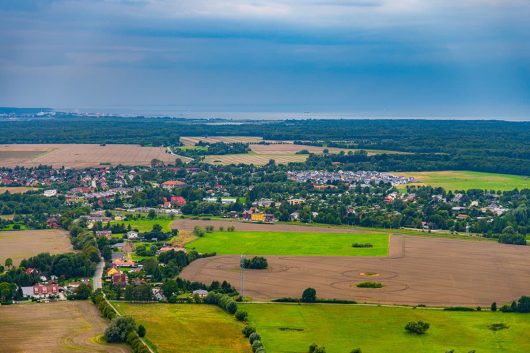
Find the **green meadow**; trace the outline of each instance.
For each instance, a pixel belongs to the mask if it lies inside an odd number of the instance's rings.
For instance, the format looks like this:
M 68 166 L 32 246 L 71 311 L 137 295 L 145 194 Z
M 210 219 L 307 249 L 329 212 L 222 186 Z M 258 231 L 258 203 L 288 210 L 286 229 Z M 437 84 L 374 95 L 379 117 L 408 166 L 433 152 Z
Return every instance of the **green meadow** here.
M 194 249 L 202 253 L 208 253 L 215 252 L 219 255 L 237 254 L 258 255 L 282 255 L 305 256 L 384 256 L 388 255 L 388 247 L 389 237 L 388 233 L 346 233 L 342 234 L 334 233 L 288 232 L 247 232 L 243 231 L 227 232 L 215 231 L 185 245 L 189 250 Z M 353 248 L 352 243 L 372 243 L 372 248 Z
M 460 312 L 436 310 L 430 309 L 328 304 L 313 304 L 309 305 L 287 304 L 242 304 L 242 308 L 249 313 L 249 323 L 257 329 L 268 352 L 281 353 L 307 352 L 310 344 L 315 343 L 326 348 L 326 353 L 347 353 L 356 348 L 361 348 L 363 353 L 443 353 L 453 349 L 455 353 L 467 353 L 475 349 L 477 353 L 515 353 L 530 352 L 530 341 L 527 336 L 530 329 L 530 316 L 523 314 L 509 314 L 488 311 Z M 407 333 L 404 329 L 407 322 L 422 320 L 430 323 L 430 328 L 425 335 L 420 336 Z M 509 328 L 493 332 L 488 326 L 495 323 L 505 323 Z
M 400 175 L 410 177 L 414 177 L 418 182 L 410 185 L 427 185 L 435 187 L 441 187 L 447 190 L 462 190 L 477 189 L 509 191 L 517 188 L 521 189 L 526 188 L 530 188 L 530 178 L 523 176 L 503 174 L 489 173 L 466 171 L 438 171 L 434 172 L 392 172 L 391 174 Z M 401 185 L 400 188 L 405 188 L 405 185 Z
M 154 225 L 157 224 L 161 225 L 164 232 L 171 232 L 171 224 L 173 220 L 169 218 L 158 218 L 153 220 L 149 219 L 143 219 L 123 221 L 112 221 L 111 224 L 125 224 L 125 228 L 130 224 L 132 229 L 137 229 L 141 232 L 146 232 L 151 231 Z
M 226 313 L 216 306 L 210 305 L 188 304 L 134 304 L 118 302 L 112 303 L 121 314 L 132 316 L 138 324 L 144 325 L 147 333 L 145 337 L 150 345 L 155 347 L 158 353 L 250 353 L 250 345 L 241 332 L 244 325 L 236 320 L 233 316 Z

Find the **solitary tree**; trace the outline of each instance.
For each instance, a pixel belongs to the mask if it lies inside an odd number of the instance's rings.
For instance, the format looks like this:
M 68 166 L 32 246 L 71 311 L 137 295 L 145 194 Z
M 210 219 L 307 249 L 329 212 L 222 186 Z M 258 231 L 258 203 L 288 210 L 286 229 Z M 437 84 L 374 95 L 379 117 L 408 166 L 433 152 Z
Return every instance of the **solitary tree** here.
M 138 327 L 138 328 L 137 332 L 139 337 L 144 337 L 146 333 L 146 330 L 144 326 L 140 324 Z
M 13 265 L 13 260 L 11 258 L 7 258 L 5 261 L 5 267 L 11 268 Z
M 313 288 L 308 288 L 303 291 L 301 299 L 302 302 L 315 302 L 316 300 L 316 290 Z
M 490 310 L 494 312 L 497 311 L 497 306 L 496 302 L 493 302 L 491 305 Z
M 405 327 L 405 329 L 407 332 L 419 335 L 425 334 L 427 330 L 428 330 L 430 326 L 427 322 L 421 321 L 413 322 L 412 320 L 410 323 L 409 321 Z

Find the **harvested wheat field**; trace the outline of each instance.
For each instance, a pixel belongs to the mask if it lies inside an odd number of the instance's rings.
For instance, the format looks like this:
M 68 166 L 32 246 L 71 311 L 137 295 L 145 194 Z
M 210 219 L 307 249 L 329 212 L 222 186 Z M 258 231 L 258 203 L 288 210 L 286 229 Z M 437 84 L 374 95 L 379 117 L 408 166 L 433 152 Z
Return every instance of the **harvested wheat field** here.
M 289 143 L 277 143 L 266 145 L 259 144 L 251 145 L 250 147 L 253 152 L 262 155 L 277 155 L 296 154 L 296 153 L 304 150 L 315 154 L 322 154 L 326 148 L 330 153 L 335 154 L 341 152 L 341 151 L 346 153 L 350 151 L 355 152 L 355 149 L 333 148 L 314 146 L 293 144 L 291 140 Z M 373 150 L 366 150 L 368 155 L 372 155 L 385 153 L 390 154 L 397 154 L 402 152 L 391 151 Z
M 245 270 L 245 295 L 257 300 L 268 300 L 281 297 L 299 297 L 305 288 L 312 287 L 317 290 L 317 295 L 324 298 L 352 299 L 360 302 L 415 305 L 422 304 L 433 306 L 487 306 L 493 302 L 506 303 L 530 293 L 530 247 L 505 245 L 496 243 L 419 237 L 392 236 L 389 257 L 316 257 L 267 256 L 270 268 L 266 270 Z M 185 268 L 181 276 L 189 280 L 209 283 L 213 280 L 225 280 L 239 285 L 239 256 L 220 256 L 197 260 Z M 383 283 L 384 288 L 356 288 L 357 283 L 368 281 Z
M 245 222 L 234 220 L 206 220 L 200 219 L 180 218 L 182 219 L 176 219 L 170 226 L 175 229 L 192 231 L 195 226 L 205 227 L 210 225 L 217 229 L 220 227 L 226 228 L 231 226 L 235 227 L 235 231 L 260 231 L 283 232 L 303 232 L 326 233 L 381 233 L 379 232 L 362 229 L 348 228 L 342 228 L 330 226 L 311 226 L 291 224 L 279 223 L 270 224 Z
M 53 167 L 65 167 L 76 168 L 93 167 L 122 164 L 125 165 L 149 165 L 153 159 L 157 159 L 167 163 L 174 163 L 176 158 L 180 158 L 184 161 L 189 161 L 190 159 L 186 157 L 182 157 L 166 153 L 166 149 L 162 147 L 144 147 L 137 145 L 129 145 L 121 144 L 111 145 L 83 144 L 13 144 L 9 145 L 0 145 L 0 167 L 13 167 L 17 166 L 32 167 L 40 165 L 49 165 Z
M 278 164 L 287 164 L 293 162 L 303 162 L 307 159 L 308 155 L 284 154 L 252 154 L 242 154 L 220 155 L 209 155 L 205 157 L 205 162 L 216 165 L 243 164 L 266 165 L 270 160 L 274 160 Z
M 0 187 L 0 194 L 2 194 L 8 192 L 12 194 L 16 194 L 25 193 L 29 191 L 39 190 L 37 188 L 27 187 Z
M 180 142 L 186 146 L 193 146 L 200 141 L 208 143 L 217 143 L 221 142 L 228 143 L 257 143 L 263 141 L 262 137 L 248 136 L 212 136 L 208 137 L 204 136 L 195 136 L 193 137 L 180 137 Z
M 0 342 L 0 353 L 23 353 L 39 352 L 58 353 L 75 351 L 90 353 L 97 352 L 120 353 L 130 352 L 127 346 L 123 345 L 101 343 L 100 337 L 106 328 L 108 322 L 101 317 L 96 307 L 88 301 L 68 301 L 44 304 L 23 304 L 0 307 L 0 316 L 2 320 L 2 334 Z
M 24 230 L 20 231 L 0 231 L 0 263 L 4 263 L 6 258 L 12 258 L 14 263 L 18 265 L 22 259 L 36 255 L 43 252 L 48 252 L 52 254 L 64 253 L 73 251 L 73 249 L 67 232 L 62 230 Z

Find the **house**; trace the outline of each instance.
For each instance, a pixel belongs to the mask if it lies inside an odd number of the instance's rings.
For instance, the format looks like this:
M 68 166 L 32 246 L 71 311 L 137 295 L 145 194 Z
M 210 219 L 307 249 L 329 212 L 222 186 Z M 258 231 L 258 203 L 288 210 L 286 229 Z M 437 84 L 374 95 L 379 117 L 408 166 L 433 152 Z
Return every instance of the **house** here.
M 182 187 L 186 185 L 186 183 L 181 181 L 175 180 L 172 180 L 164 182 L 161 184 L 162 188 L 169 190 L 173 189 L 177 187 Z
M 131 268 L 132 267 L 136 267 L 136 263 L 134 261 L 128 260 L 126 261 L 122 259 L 118 258 L 112 261 L 113 266 L 118 267 L 127 267 Z
M 58 295 L 60 288 L 57 282 L 52 282 L 48 284 L 36 284 L 32 286 L 25 287 L 21 287 L 24 296 L 27 297 L 43 298 L 47 298 L 51 295 Z
M 172 196 L 170 200 L 171 204 L 177 206 L 177 207 L 181 207 L 186 205 L 186 201 L 184 197 L 180 196 Z
M 102 230 L 100 231 L 96 231 L 95 233 L 96 237 L 105 237 L 109 239 L 110 239 L 112 235 L 112 231 L 108 230 Z
M 297 205 L 303 204 L 306 200 L 302 198 L 294 198 L 296 199 L 291 199 L 287 200 L 288 204 L 292 206 Z
M 291 213 L 290 216 L 290 220 L 293 221 L 299 221 L 300 219 L 300 213 L 295 211 L 296 212 Z
M 127 233 L 127 237 L 129 240 L 133 240 L 138 239 L 139 235 L 138 232 L 134 231 L 130 231 L 128 232 Z
M 113 275 L 121 273 L 116 267 L 114 267 L 110 268 L 107 272 L 107 276 L 109 277 L 112 277 Z
M 152 293 L 154 298 L 158 301 L 166 300 L 166 298 L 161 289 L 157 288 L 152 288 Z
M 44 196 L 47 197 L 52 197 L 57 195 L 57 190 L 53 189 L 49 189 L 51 190 L 45 190 L 43 193 Z
M 193 296 L 197 296 L 201 298 L 205 298 L 208 294 L 208 292 L 207 290 L 199 289 L 198 290 L 194 290 L 192 293 Z
M 230 211 L 228 215 L 230 217 L 228 218 L 232 218 L 234 219 L 239 217 L 239 215 L 237 211 Z
M 111 280 L 113 285 L 115 286 L 124 287 L 127 285 L 128 281 L 127 275 L 123 273 L 119 273 L 112 275 Z

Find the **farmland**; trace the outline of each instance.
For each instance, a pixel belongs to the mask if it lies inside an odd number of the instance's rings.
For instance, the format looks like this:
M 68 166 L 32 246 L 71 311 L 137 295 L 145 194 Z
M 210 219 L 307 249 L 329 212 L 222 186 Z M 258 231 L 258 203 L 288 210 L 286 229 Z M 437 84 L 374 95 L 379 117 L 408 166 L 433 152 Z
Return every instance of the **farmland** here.
M 16 194 L 25 193 L 25 192 L 37 190 L 36 188 L 28 187 L 0 187 L 0 194 L 2 194 L 6 192 L 8 192 L 12 194 Z
M 363 353 L 410 353 L 442 353 L 454 348 L 456 352 L 468 352 L 472 350 L 482 353 L 494 353 L 499 352 L 514 353 L 530 351 L 530 345 L 526 333 L 530 328 L 530 321 L 523 315 L 487 312 L 455 312 L 438 310 L 350 305 L 324 305 L 320 304 L 302 305 L 274 304 L 243 304 L 243 309 L 249 312 L 249 321 L 262 336 L 262 341 L 269 352 L 281 353 L 306 352 L 310 344 L 316 343 L 320 346 L 325 346 L 328 353 L 340 353 L 349 352 L 355 348 L 360 347 Z M 428 322 L 431 326 L 427 334 L 420 336 L 412 335 L 405 332 L 404 327 L 407 322 L 421 320 Z M 510 328 L 494 332 L 487 327 L 494 323 L 505 323 Z
M 356 233 L 333 234 L 305 232 L 249 232 L 237 231 L 233 232 L 223 231 L 216 231 L 212 233 L 207 233 L 202 237 L 188 244 L 187 248 L 196 250 L 202 253 L 208 253 L 215 252 L 220 255 L 233 254 L 264 255 L 333 256 L 386 256 L 388 252 L 388 233 L 372 233 L 368 234 Z M 370 248 L 353 248 L 352 243 L 369 243 L 374 246 Z
M 125 345 L 103 344 L 100 338 L 107 325 L 106 320 L 101 317 L 96 307 L 88 301 L 69 301 L 44 304 L 28 304 L 5 306 L 0 306 L 0 315 L 2 319 L 2 337 L 0 347 L 0 353 L 39 352 L 55 352 L 60 353 L 73 351 L 83 353 L 101 352 L 116 353 L 125 353 L 131 351 Z
M 221 142 L 226 143 L 257 143 L 263 141 L 262 137 L 248 136 L 212 136 L 208 137 L 204 136 L 195 136 L 193 137 L 180 137 L 180 142 L 186 146 L 193 146 L 200 141 L 208 143 L 217 143 Z
M 416 178 L 418 182 L 409 185 L 429 185 L 435 187 L 441 187 L 447 190 L 463 190 L 474 189 L 499 190 L 503 191 L 507 190 L 530 188 L 530 178 L 524 176 L 466 171 L 438 171 L 436 172 L 393 172 L 392 174 Z M 403 189 L 406 186 L 402 185 Z
M 250 346 L 241 333 L 243 324 L 235 320 L 231 315 L 227 314 L 217 307 L 208 305 L 146 304 L 115 303 L 116 308 L 123 314 L 132 316 L 136 319 L 137 323 L 145 326 L 147 330 L 146 338 L 156 346 L 158 353 L 171 353 L 175 352 L 200 353 L 250 353 Z
M 359 302 L 414 305 L 423 304 L 431 306 L 488 305 L 495 301 L 499 303 L 510 302 L 514 299 L 530 293 L 530 275 L 527 270 L 530 266 L 530 248 L 505 245 L 489 242 L 468 241 L 414 236 L 391 236 L 389 257 L 355 257 L 267 256 L 269 269 L 262 271 L 248 271 L 245 277 L 245 295 L 257 300 L 268 300 L 281 297 L 298 297 L 306 287 L 314 287 L 322 298 L 352 299 Z M 183 270 L 182 276 L 188 280 L 209 283 L 213 280 L 226 280 L 232 283 L 239 283 L 239 255 L 229 256 L 225 255 L 196 260 Z M 377 281 L 385 286 L 379 289 L 359 288 L 355 284 L 367 281 Z
M 117 145 L 75 144 L 18 144 L 14 145 L 0 145 L 0 167 L 13 167 L 17 166 L 32 167 L 43 165 L 50 165 L 54 167 L 60 167 L 62 166 L 74 168 L 93 167 L 109 165 L 149 165 L 152 159 L 157 159 L 167 163 L 174 163 L 176 158 L 180 158 L 185 161 L 189 160 L 188 158 L 175 156 L 166 152 L 165 148 L 159 147 L 142 147 L 138 145 Z
M 0 231 L 0 263 L 4 262 L 6 258 L 12 258 L 14 263 L 18 265 L 21 260 L 38 254 L 44 252 L 48 252 L 54 254 L 69 252 L 73 251 L 67 231 L 57 230 L 24 230 L 22 231 Z
M 267 164 L 270 160 L 274 160 L 278 164 L 287 164 L 293 162 L 302 162 L 306 160 L 308 155 L 286 154 L 260 154 L 250 153 L 248 154 L 218 155 L 214 155 L 206 156 L 205 161 L 206 163 L 222 165 L 235 164 L 246 164 L 263 165 Z

